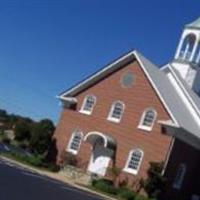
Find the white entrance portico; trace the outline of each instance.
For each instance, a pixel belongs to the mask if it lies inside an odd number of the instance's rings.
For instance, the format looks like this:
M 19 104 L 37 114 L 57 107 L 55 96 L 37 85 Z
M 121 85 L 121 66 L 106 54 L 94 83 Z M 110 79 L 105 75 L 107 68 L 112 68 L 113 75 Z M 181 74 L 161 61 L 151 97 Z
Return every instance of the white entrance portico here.
M 116 145 L 116 144 L 115 140 L 111 137 L 102 133 L 98 132 L 90 132 L 85 136 L 84 140 L 92 145 L 92 151 L 90 161 L 88 167 L 88 171 L 95 174 L 102 176 L 104 176 L 106 173 L 110 161 L 113 157 L 115 151 Z

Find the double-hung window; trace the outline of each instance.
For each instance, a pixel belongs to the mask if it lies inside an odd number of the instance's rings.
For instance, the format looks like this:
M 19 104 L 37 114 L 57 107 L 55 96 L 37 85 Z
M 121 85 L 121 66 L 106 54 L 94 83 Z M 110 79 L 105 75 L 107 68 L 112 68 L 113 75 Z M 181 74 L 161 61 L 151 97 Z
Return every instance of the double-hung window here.
M 72 154 L 77 154 L 80 147 L 83 136 L 83 133 L 80 131 L 76 130 L 76 131 L 72 133 L 71 137 L 66 150 L 69 152 L 74 153 Z
M 153 109 L 151 108 L 149 108 L 145 110 L 142 115 L 140 122 L 138 126 L 138 128 L 149 131 L 153 130 L 152 129 L 157 116 L 157 112 Z
M 185 175 L 186 171 L 186 165 L 182 163 L 178 166 L 177 172 L 173 183 L 173 188 L 178 189 L 180 189 L 182 185 Z
M 92 95 L 87 95 L 84 99 L 80 112 L 86 114 L 90 115 L 91 114 L 92 114 L 93 109 L 96 103 L 96 97 Z
M 121 102 L 121 101 L 117 101 L 112 104 L 107 120 L 108 119 L 110 121 L 117 122 L 118 124 L 121 120 L 124 110 L 124 103 Z
M 138 173 L 143 157 L 144 154 L 142 150 L 140 149 L 134 149 L 130 151 L 129 154 L 124 170 L 125 171 L 131 173 L 135 175 Z

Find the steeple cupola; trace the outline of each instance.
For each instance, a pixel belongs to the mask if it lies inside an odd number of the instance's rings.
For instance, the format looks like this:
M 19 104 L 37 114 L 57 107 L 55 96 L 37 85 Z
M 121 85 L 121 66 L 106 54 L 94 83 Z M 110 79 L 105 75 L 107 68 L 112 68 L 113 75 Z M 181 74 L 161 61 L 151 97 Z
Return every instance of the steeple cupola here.
M 197 63 L 198 64 L 200 64 L 200 18 L 197 19 L 197 20 L 185 26 L 185 30 L 184 28 L 179 44 L 179 45 L 176 52 L 175 59 L 177 59 L 181 61 Z
M 175 54 L 174 61 L 172 62 L 172 66 L 179 72 L 182 77 L 193 90 L 198 93 L 200 89 L 200 18 L 197 19 L 197 20 L 191 23 L 186 25 L 181 36 L 181 38 Z

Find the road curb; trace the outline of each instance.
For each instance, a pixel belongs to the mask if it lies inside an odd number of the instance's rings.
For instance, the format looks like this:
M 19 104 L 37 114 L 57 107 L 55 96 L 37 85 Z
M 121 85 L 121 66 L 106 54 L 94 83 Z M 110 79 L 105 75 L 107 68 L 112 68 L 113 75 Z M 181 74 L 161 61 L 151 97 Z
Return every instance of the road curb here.
M 4 161 L 6 161 L 17 166 L 18 166 L 23 169 L 33 173 L 36 173 L 40 175 L 45 176 L 52 179 L 63 183 L 83 191 L 91 194 L 96 195 L 107 200 L 116 200 L 116 199 L 103 194 L 90 189 L 86 187 L 82 186 L 78 184 L 77 184 L 71 180 L 67 180 L 66 177 L 64 177 L 56 173 L 45 171 L 32 167 L 20 162 L 4 156 L 0 155 L 0 159 Z

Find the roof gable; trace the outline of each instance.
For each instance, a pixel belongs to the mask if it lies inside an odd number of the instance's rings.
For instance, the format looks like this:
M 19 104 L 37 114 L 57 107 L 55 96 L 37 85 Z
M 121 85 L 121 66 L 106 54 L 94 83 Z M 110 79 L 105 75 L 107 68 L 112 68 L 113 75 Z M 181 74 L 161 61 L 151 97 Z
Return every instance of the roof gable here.
M 190 111 L 183 100 L 174 84 L 170 81 L 166 71 L 170 70 L 170 64 L 160 69 L 155 65 L 138 52 L 136 51 L 132 51 L 127 54 L 116 60 L 91 76 L 76 85 L 68 90 L 62 93 L 58 96 L 61 100 L 65 100 L 68 98 L 75 99 L 77 98 L 71 98 L 98 82 L 107 76 L 122 68 L 132 61 L 137 60 L 140 66 L 147 77 L 153 88 L 167 111 L 170 116 L 175 127 L 177 128 L 181 127 L 184 131 L 185 130 L 192 135 L 200 139 L 200 125 L 194 119 Z M 197 97 L 193 92 L 189 90 L 188 93 L 195 103 L 198 104 L 196 107 L 200 108 L 200 101 Z M 185 88 L 187 91 L 188 89 L 186 86 Z
M 132 51 L 123 56 L 111 63 L 101 69 L 95 73 L 85 79 L 79 83 L 65 91 L 61 93 L 58 97 L 72 97 L 99 81 L 104 78 L 104 77 L 109 75 L 123 67 L 127 64 L 136 59 L 134 55 L 134 51 Z
M 173 115 L 172 111 L 169 107 L 165 100 L 162 96 L 162 93 L 164 93 L 160 91 L 165 89 L 166 84 L 169 84 L 166 78 L 164 73 L 159 70 L 157 66 L 152 63 L 138 52 L 136 51 L 132 51 L 113 62 L 91 76 L 76 85 L 68 90 L 62 93 L 57 98 L 64 99 L 68 97 L 72 97 L 77 94 L 88 88 L 99 81 L 106 76 L 122 68 L 127 64 L 135 60 L 137 60 L 140 66 L 150 82 L 150 83 L 161 101 L 171 118 L 176 125 L 178 125 L 176 118 Z M 163 85 L 163 79 L 165 80 Z

